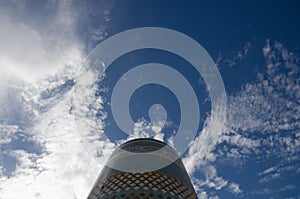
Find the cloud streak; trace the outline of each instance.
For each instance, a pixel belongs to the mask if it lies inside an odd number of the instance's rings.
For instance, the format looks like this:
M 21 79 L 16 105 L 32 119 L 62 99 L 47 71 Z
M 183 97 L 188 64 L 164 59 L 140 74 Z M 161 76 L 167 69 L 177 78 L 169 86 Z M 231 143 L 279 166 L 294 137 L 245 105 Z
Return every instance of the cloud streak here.
M 0 79 L 0 144 L 0 196 L 6 198 L 85 198 L 103 165 L 93 159 L 83 147 L 77 133 L 78 129 L 73 116 L 70 112 L 73 88 L 75 79 L 85 53 L 90 47 L 86 46 L 86 39 L 89 43 L 98 42 L 104 38 L 106 24 L 95 26 L 92 30 L 87 28 L 88 32 L 80 32 L 78 28 L 85 24 L 90 25 L 95 18 L 104 17 L 103 21 L 109 20 L 109 13 L 113 3 L 105 1 L 97 7 L 90 7 L 87 2 L 73 1 L 54 1 L 50 0 L 41 2 L 21 1 L 5 1 L 1 3 L 0 13 Z M 26 148 L 14 146 L 14 142 L 30 146 Z M 107 152 L 101 148 L 104 156 L 111 152 L 109 148 Z M 33 144 L 39 147 L 34 149 Z M 96 32 L 101 29 L 102 33 Z
M 12 3 L 5 1 L 5 8 L 1 8 L 0 13 L 0 30 L 0 75 L 1 79 L 0 86 L 0 195 L 6 198 L 85 198 L 103 165 L 96 161 L 93 156 L 104 162 L 117 145 L 100 138 L 105 127 L 106 112 L 102 111 L 103 99 L 95 96 L 98 80 L 97 72 L 87 74 L 86 83 L 92 87 L 78 88 L 76 83 L 79 67 L 86 51 L 92 49 L 95 44 L 107 36 L 105 29 L 113 3 L 104 2 L 100 11 L 96 7 L 84 5 L 78 2 L 64 1 L 46 1 L 34 9 L 19 1 Z M 243 187 L 233 180 L 224 178 L 221 172 L 217 170 L 216 163 L 220 158 L 237 160 L 241 162 L 251 154 L 255 154 L 263 159 L 276 155 L 281 161 L 261 170 L 257 175 L 262 185 L 280 177 L 284 172 L 291 171 L 299 172 L 299 156 L 300 134 L 298 130 L 300 126 L 300 110 L 299 57 L 289 51 L 280 43 L 267 41 L 262 51 L 266 61 L 265 72 L 257 75 L 257 79 L 244 85 L 238 92 L 229 96 L 228 100 L 226 125 L 222 132 L 212 131 L 205 125 L 201 133 L 191 144 L 189 151 L 183 160 L 197 190 L 199 198 L 218 197 L 208 190 L 220 191 L 226 188 L 235 195 L 244 194 Z M 157 139 L 162 139 L 163 134 L 155 130 L 161 128 L 162 124 L 146 125 L 145 120 L 135 124 L 134 134 L 129 139 L 142 136 L 149 137 L 148 130 L 152 129 Z M 26 136 L 25 142 L 31 141 L 38 145 L 40 151 L 25 149 L 11 149 L 3 148 L 4 144 L 8 144 L 17 139 L 21 139 L 16 136 L 19 131 Z M 14 170 L 9 177 L 5 171 L 3 153 L 16 161 Z M 247 56 L 251 45 L 247 42 L 245 47 L 234 56 L 232 63 Z M 80 103 L 74 104 L 72 92 L 81 90 Z M 78 29 L 85 22 L 90 25 L 89 33 Z M 222 117 L 213 119 L 216 130 L 222 123 Z M 96 23 L 93 19 L 88 19 L 88 15 L 104 18 Z M 81 138 L 76 135 L 82 128 L 86 133 Z M 221 144 L 228 146 L 229 150 L 218 149 Z M 91 149 L 85 150 L 82 145 L 83 140 Z M 292 189 L 293 185 L 286 185 L 282 190 Z M 79 116 L 73 112 L 77 108 Z M 92 155 L 86 151 L 96 151 Z M 269 192 L 268 188 L 264 190 L 265 194 Z M 256 135 L 263 135 L 259 139 Z M 46 12 L 45 16 L 39 13 Z M 78 118 L 82 119 L 78 124 Z M 208 118 L 206 124 L 210 123 Z
M 205 176 L 200 180 L 194 177 L 194 183 L 200 194 L 205 193 L 209 198 L 209 193 L 207 189 L 213 188 L 217 191 L 227 186 L 229 191 L 235 194 L 241 194 L 243 191 L 237 183 L 220 177 L 215 167 L 217 163 L 221 159 L 226 159 L 230 162 L 234 163 L 233 167 L 242 167 L 244 162 L 252 155 L 256 154 L 259 161 L 262 162 L 272 158 L 279 158 L 280 161 L 264 171 L 257 174 L 260 178 L 259 183 L 264 184 L 281 177 L 284 173 L 292 171 L 297 172 L 299 156 L 299 134 L 298 130 L 300 125 L 300 105 L 299 101 L 300 85 L 299 57 L 293 53 L 289 51 L 280 43 L 276 42 L 272 43 L 268 40 L 262 51 L 265 61 L 266 72 L 257 74 L 256 81 L 247 83 L 236 93 L 228 96 L 227 117 L 225 126 L 222 132 L 214 132 L 207 135 L 205 127 L 200 134 L 191 145 L 188 155 L 184 158 L 184 162 L 191 176 L 198 176 L 200 172 Z M 214 118 L 215 125 L 218 125 L 218 118 Z M 249 51 L 244 49 L 246 55 Z M 207 175 L 209 172 L 212 176 Z

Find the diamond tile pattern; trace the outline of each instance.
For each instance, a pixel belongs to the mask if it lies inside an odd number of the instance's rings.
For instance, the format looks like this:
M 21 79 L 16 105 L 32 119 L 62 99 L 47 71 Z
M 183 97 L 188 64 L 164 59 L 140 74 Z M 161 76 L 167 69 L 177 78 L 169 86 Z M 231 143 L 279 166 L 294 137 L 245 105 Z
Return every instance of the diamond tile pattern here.
M 89 196 L 89 199 L 198 199 L 194 192 L 180 181 L 176 179 L 171 176 L 158 172 L 154 171 L 155 172 L 131 173 L 119 173 L 108 178 L 101 184 L 97 184 L 93 189 Z

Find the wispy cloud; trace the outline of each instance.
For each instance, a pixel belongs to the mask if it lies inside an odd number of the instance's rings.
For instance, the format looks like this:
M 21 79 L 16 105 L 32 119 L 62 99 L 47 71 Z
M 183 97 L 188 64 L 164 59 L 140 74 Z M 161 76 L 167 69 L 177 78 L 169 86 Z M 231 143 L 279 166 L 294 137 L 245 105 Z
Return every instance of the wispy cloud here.
M 296 188 L 296 186 L 292 184 L 288 184 L 290 185 L 287 185 L 281 188 L 280 191 L 292 190 Z
M 76 88 L 76 74 L 86 51 L 90 50 L 96 43 L 106 37 L 105 24 L 109 19 L 109 14 L 112 3 L 104 1 L 102 10 L 79 3 L 68 1 L 45 1 L 35 9 L 21 1 L 4 1 L 5 7 L 0 8 L 0 25 L 5 28 L 0 28 L 0 121 L 0 144 L 11 143 L 16 137 L 17 132 L 21 132 L 40 147 L 41 152 L 18 149 L 4 149 L 1 144 L 0 153 L 0 195 L 6 198 L 85 198 L 102 166 L 93 156 L 104 162 L 116 145 L 100 138 L 105 124 L 106 112 L 101 112 L 103 102 L 101 97 L 95 97 L 97 74 L 92 73 L 85 79 L 91 87 L 85 88 Z M 289 51 L 280 43 L 267 41 L 262 51 L 266 61 L 265 72 L 257 75 L 257 79 L 244 85 L 239 91 L 228 98 L 226 126 L 222 132 L 208 130 L 206 125 L 198 137 L 191 144 L 188 154 L 183 160 L 198 192 L 199 198 L 219 198 L 206 189 L 221 190 L 225 188 L 236 195 L 244 193 L 239 184 L 223 177 L 214 164 L 220 157 L 239 160 L 253 153 L 262 157 L 277 156 L 282 160 L 270 167 L 264 168 L 258 175 L 262 184 L 280 177 L 281 173 L 292 170 L 299 172 L 298 165 L 290 164 L 299 160 L 299 147 L 300 107 L 299 60 L 298 56 Z M 162 139 L 163 135 L 159 130 L 163 124 L 148 124 L 144 121 L 136 122 L 134 137 L 149 136 L 148 131 L 152 129 L 157 139 Z M 4 173 L 4 153 L 14 159 L 16 167 L 10 177 Z M 247 42 L 243 49 L 235 54 L 232 62 L 222 61 L 231 65 L 247 56 L 251 45 Z M 72 103 L 74 89 L 81 90 L 80 103 Z M 84 22 L 92 26 L 90 31 L 83 33 L 77 28 Z M 221 116 L 213 119 L 216 128 L 223 124 Z M 91 25 L 95 22 L 87 16 L 101 17 L 104 19 L 97 22 L 96 27 Z M 229 150 L 215 150 L 220 143 L 228 145 Z M 84 150 L 81 141 L 88 143 L 92 150 Z M 75 134 L 82 129 L 87 133 L 80 137 Z M 78 112 L 75 119 L 72 110 L 77 108 Z M 270 189 L 263 189 L 260 193 L 270 193 Z M 87 42 L 82 40 L 82 34 L 87 36 Z M 97 151 L 92 156 L 87 151 Z M 292 188 L 287 185 L 282 191 Z M 196 173 L 204 176 L 197 178 Z M 43 11 L 45 15 L 38 15 Z M 258 138 L 257 134 L 264 136 Z M 284 166 L 283 162 L 290 166 Z
M 97 6 L 91 7 L 86 2 L 74 1 L 49 1 L 40 2 L 22 1 L 2 1 L 0 9 L 0 74 L 1 78 L 0 85 L 0 153 L 0 196 L 6 198 L 85 198 L 103 165 L 96 161 L 84 148 L 78 135 L 78 129 L 73 116 L 70 112 L 73 87 L 75 83 L 75 79 L 83 58 L 89 47 L 86 43 L 96 43 L 105 37 L 105 23 L 99 24 L 92 29 L 86 28 L 87 32 L 83 32 L 79 30 L 82 24 L 90 26 L 95 17 L 100 18 L 105 17 L 102 22 L 109 21 L 109 13 L 114 1 L 105 1 Z M 107 156 L 111 151 L 110 145 L 106 145 L 100 149 L 103 157 Z M 14 141 L 21 145 L 14 145 Z M 32 148 L 35 144 L 39 148 Z M 10 170 L 9 176 L 6 170 Z M 19 147 L 25 145 L 29 147 Z
M 283 45 L 277 42 L 272 43 L 268 40 L 262 51 L 266 61 L 265 66 L 265 72 L 257 74 L 257 79 L 244 85 L 241 90 L 228 97 L 227 116 L 226 124 L 222 132 L 217 132 L 207 135 L 204 128 L 199 137 L 195 139 L 190 148 L 189 153 L 185 158 L 184 162 L 190 174 L 193 176 L 200 172 L 204 174 L 203 180 L 194 179 L 194 183 L 200 193 L 212 187 L 216 189 L 226 187 L 233 193 L 242 193 L 238 184 L 226 179 L 220 177 L 214 165 L 219 158 L 231 160 L 235 159 L 233 166 L 242 166 L 244 161 L 254 153 L 260 162 L 275 157 L 282 160 L 257 175 L 261 177 L 260 183 L 267 183 L 278 178 L 285 172 L 293 170 L 296 172 L 298 166 L 296 166 L 299 159 L 299 138 L 297 130 L 300 125 L 300 109 L 299 96 L 300 90 L 299 81 L 300 73 L 298 56 L 293 53 L 288 51 Z M 205 175 L 207 168 L 213 168 L 214 172 L 209 171 L 215 174 L 213 178 L 209 178 Z M 216 183 L 215 179 L 223 179 L 224 183 Z M 216 150 L 217 146 L 223 146 L 225 144 L 225 148 Z M 218 125 L 218 118 L 214 118 L 215 125 Z M 269 194 L 269 190 L 263 192 Z
M 238 50 L 234 52 L 226 53 L 219 53 L 218 57 L 216 61 L 216 65 L 217 64 L 219 68 L 229 67 L 233 67 L 234 66 L 238 63 L 243 60 L 247 57 L 252 46 L 250 42 L 246 42 L 242 48 L 241 50 Z
M 240 186 L 236 183 L 233 182 L 231 183 L 230 184 L 228 187 L 231 192 L 237 195 L 241 194 L 242 193 L 244 192 L 240 189 Z
M 297 130 L 300 126 L 299 113 L 300 108 L 299 97 L 300 90 L 299 81 L 300 71 L 298 66 L 299 62 L 299 57 L 289 51 L 280 43 L 267 41 L 263 51 L 266 62 L 266 72 L 257 75 L 257 80 L 251 83 L 247 83 L 238 93 L 229 97 L 227 124 L 227 128 L 224 137 L 226 142 L 238 147 L 238 154 L 233 154 L 229 157 L 239 157 L 239 154 L 255 153 L 262 157 L 278 156 L 282 161 L 287 162 L 293 161 L 299 158 L 297 154 L 299 151 L 299 137 L 297 137 Z
M 1 40 L 0 51 L 1 57 L 0 68 L 2 77 L 24 80 L 31 83 L 35 80 L 50 74 L 54 74 L 66 65 L 73 65 L 82 59 L 80 50 L 82 45 L 75 34 L 75 20 L 67 14 L 71 12 L 68 8 L 71 6 L 66 4 L 67 1 L 60 1 L 59 5 L 55 5 L 54 1 L 47 1 L 38 5 L 36 9 L 44 10 L 50 14 L 37 16 L 37 11 L 20 1 L 14 2 L 8 2 L 1 7 L 1 15 L 0 22 L 2 27 L 0 31 Z
M 29 198 L 35 198 L 52 197 L 61 198 L 66 197 L 77 198 L 75 197 L 85 198 L 101 167 L 101 165 L 86 152 L 82 146 L 79 138 L 76 134 L 76 125 L 73 116 L 68 113 L 70 96 L 68 96 L 40 118 L 32 128 L 28 129 L 29 133 L 33 135 L 33 139 L 43 146 L 43 153 L 40 155 L 23 150 L 14 150 L 9 152 L 11 156 L 16 158 L 17 162 L 17 167 L 11 177 L 1 176 L 1 195 L 5 198 L 21 198 L 25 196 Z M 16 189 L 21 191 L 15 192 Z

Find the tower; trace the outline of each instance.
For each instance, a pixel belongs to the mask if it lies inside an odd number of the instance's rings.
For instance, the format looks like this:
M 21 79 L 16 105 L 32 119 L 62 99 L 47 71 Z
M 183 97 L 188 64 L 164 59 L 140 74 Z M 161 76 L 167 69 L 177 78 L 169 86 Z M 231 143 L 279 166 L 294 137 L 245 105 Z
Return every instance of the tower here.
M 184 166 L 180 158 L 174 149 L 163 142 L 157 140 L 145 138 L 141 138 L 126 142 L 114 151 L 108 160 L 107 164 L 101 172 L 94 186 L 89 194 L 88 199 L 162 199 L 197 199 L 195 191 Z

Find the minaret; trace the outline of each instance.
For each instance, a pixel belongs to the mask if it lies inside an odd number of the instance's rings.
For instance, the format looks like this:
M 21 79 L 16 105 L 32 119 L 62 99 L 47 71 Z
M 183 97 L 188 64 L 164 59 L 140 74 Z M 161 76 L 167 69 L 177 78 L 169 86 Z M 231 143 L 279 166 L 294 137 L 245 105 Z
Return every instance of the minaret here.
M 168 199 L 197 199 L 196 194 L 187 172 L 180 158 L 174 149 L 163 142 L 157 140 L 145 138 L 141 138 L 126 142 L 114 151 L 99 176 L 95 184 L 88 197 L 88 199 Z

